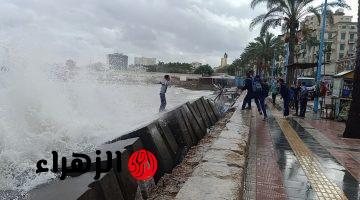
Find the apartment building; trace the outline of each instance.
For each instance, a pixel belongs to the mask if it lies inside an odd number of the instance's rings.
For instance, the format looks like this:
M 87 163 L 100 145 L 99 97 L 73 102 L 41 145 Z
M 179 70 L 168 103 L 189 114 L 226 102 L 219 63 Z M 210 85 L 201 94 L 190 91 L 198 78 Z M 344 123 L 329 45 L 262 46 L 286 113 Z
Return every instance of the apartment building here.
M 128 66 L 128 56 L 123 54 L 115 53 L 113 54 L 108 54 L 108 63 L 111 69 L 115 69 L 126 70 Z
M 325 44 L 324 46 L 325 72 L 322 66 L 322 75 L 330 77 L 348 68 L 354 67 L 354 59 L 356 51 L 357 31 L 357 22 L 352 22 L 353 17 L 345 15 L 343 9 L 338 9 L 333 16 L 333 23 L 328 19 L 324 39 Z M 300 63 L 309 62 L 317 62 L 321 28 L 321 24 L 316 16 L 307 16 L 304 21 L 304 25 L 298 33 L 299 42 L 295 49 L 295 61 Z M 306 76 L 310 76 L 314 73 L 313 69 L 303 70 L 302 74 Z M 304 29 L 308 29 L 305 32 Z

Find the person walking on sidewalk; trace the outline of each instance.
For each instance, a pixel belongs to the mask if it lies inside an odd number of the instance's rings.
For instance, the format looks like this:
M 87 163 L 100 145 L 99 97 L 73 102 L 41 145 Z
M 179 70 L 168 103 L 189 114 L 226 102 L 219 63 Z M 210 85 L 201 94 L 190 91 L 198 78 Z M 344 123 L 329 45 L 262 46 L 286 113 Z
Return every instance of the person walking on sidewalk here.
M 267 117 L 267 114 L 265 104 L 265 98 L 268 96 L 269 92 L 269 87 L 266 82 L 261 80 L 259 75 L 257 75 L 254 80 L 254 85 L 256 85 L 256 92 L 255 90 L 254 94 L 257 98 L 259 101 L 260 106 L 263 114 L 264 114 L 264 121 Z
M 283 116 L 286 117 L 289 115 L 289 90 L 285 83 L 283 79 L 279 79 L 280 87 L 280 93 L 283 100 Z
M 321 111 L 322 109 L 325 104 L 325 100 L 326 94 L 328 90 L 324 82 L 321 82 L 320 89 L 320 94 L 319 92 L 320 100 L 320 105 Z
M 242 107 L 242 110 L 244 110 L 246 106 L 247 103 L 248 105 L 247 109 L 251 109 L 251 100 L 254 99 L 255 101 L 255 103 L 260 114 L 260 115 L 262 114 L 261 109 L 257 95 L 254 94 L 256 90 L 256 86 L 255 88 L 254 83 L 255 82 L 253 77 L 252 76 L 253 72 L 251 71 L 250 70 L 247 74 L 247 78 L 246 78 L 244 86 L 242 90 L 247 90 L 247 94 L 244 99 Z
M 167 103 L 166 101 L 166 97 L 165 94 L 169 85 L 170 85 L 170 77 L 169 75 L 165 75 L 163 80 L 160 82 L 161 86 L 160 93 L 160 98 L 161 104 L 159 109 L 159 113 L 160 112 L 164 111 Z
M 300 94 L 300 115 L 298 116 L 303 117 L 305 117 L 306 110 L 307 106 L 308 96 L 308 91 L 306 87 L 306 83 L 304 82 L 303 82 L 301 87 Z
M 277 80 L 273 80 L 272 83 L 271 88 L 272 98 L 272 102 L 275 106 L 276 101 L 276 97 L 279 93 L 279 89 L 278 82 Z
M 295 114 L 293 115 L 298 116 L 299 114 L 299 105 L 300 97 L 301 85 L 298 81 L 296 84 L 295 91 L 294 89 L 295 95 L 294 93 L 295 97 L 294 102 L 295 110 Z
M 247 93 L 243 101 L 242 108 L 242 110 L 244 110 L 246 106 L 246 104 L 248 105 L 247 109 L 251 109 L 251 100 L 253 95 L 252 86 L 252 79 L 249 72 L 247 72 L 246 75 L 246 79 L 244 81 L 244 88 L 243 86 L 242 91 L 247 90 Z

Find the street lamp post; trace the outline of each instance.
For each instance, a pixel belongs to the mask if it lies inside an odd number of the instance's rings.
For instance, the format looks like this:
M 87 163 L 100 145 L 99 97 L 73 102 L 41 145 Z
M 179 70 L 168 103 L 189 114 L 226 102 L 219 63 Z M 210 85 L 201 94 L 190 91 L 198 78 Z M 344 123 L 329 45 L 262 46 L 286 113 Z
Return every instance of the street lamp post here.
M 327 4 L 327 0 L 325 0 L 322 17 L 322 27 L 320 35 L 320 43 L 318 61 L 317 65 L 316 80 L 316 89 L 319 89 L 321 78 L 321 69 L 323 56 L 324 42 L 324 35 L 326 26 L 326 22 Z M 314 112 L 317 113 L 318 111 L 319 99 L 318 95 L 315 95 L 314 104 Z

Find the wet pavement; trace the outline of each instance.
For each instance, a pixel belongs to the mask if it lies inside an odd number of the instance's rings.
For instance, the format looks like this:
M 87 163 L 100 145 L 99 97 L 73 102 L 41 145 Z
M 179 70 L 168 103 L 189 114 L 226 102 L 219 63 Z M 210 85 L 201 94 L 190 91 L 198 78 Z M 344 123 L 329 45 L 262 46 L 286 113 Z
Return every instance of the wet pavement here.
M 280 112 L 271 105 L 268 108 L 269 117 L 267 121 L 263 121 L 261 116 L 253 109 L 253 117 L 251 122 L 249 154 L 248 163 L 246 174 L 244 199 L 345 199 L 360 200 L 359 182 L 360 166 L 360 140 L 348 140 L 340 139 L 337 135 L 342 133 L 344 126 L 331 121 L 308 119 L 292 118 L 282 119 Z

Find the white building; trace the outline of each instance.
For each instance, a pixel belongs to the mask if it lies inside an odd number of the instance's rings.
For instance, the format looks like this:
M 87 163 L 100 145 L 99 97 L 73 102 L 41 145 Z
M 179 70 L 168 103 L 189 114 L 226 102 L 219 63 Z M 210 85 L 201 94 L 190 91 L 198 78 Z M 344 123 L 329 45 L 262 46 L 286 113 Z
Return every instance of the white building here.
M 193 69 L 195 69 L 201 66 L 203 64 L 199 62 L 192 62 L 191 64 Z

